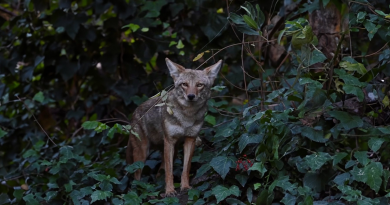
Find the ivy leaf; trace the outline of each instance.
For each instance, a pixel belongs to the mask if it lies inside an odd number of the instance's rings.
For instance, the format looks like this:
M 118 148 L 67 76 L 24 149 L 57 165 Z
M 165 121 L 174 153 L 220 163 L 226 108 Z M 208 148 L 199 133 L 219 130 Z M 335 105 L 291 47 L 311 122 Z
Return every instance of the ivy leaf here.
M 383 165 L 379 162 L 371 162 L 371 163 L 363 169 L 365 170 L 367 177 L 367 183 L 377 194 L 379 190 L 382 183 Z
M 351 175 L 348 173 L 343 173 L 335 177 L 335 179 L 333 181 L 338 185 L 343 185 L 345 181 L 350 180 Z
M 242 187 L 245 187 L 245 185 L 248 179 L 248 176 L 240 174 L 236 174 L 238 175 L 235 175 L 235 179 L 239 182 Z
M 25 196 L 24 195 L 23 200 L 27 203 L 25 204 L 34 205 L 40 205 L 39 201 L 36 199 L 35 198 L 33 194 L 29 194 Z
M 370 161 L 370 159 L 369 159 L 367 154 L 369 153 L 366 151 L 357 151 L 359 152 L 355 152 L 354 155 L 354 156 L 358 161 L 360 163 L 364 166 L 366 166 Z
M 265 176 L 264 175 L 267 171 L 267 170 L 262 162 L 256 162 L 247 170 L 255 170 L 259 172 L 260 174 L 261 172 L 261 176 Z
M 357 127 L 361 127 L 363 126 L 363 122 L 361 118 L 358 116 L 353 116 L 346 112 L 342 111 L 329 111 L 328 114 L 333 117 L 340 121 L 341 126 L 344 127 L 345 130 L 350 130 Z
M 346 94 L 352 94 L 356 96 L 357 96 L 358 99 L 361 103 L 364 99 L 364 94 L 361 88 L 355 86 L 349 85 L 345 85 L 343 86 L 343 90 L 344 90 Z
M 333 158 L 333 166 L 337 165 L 340 161 L 348 155 L 348 154 L 344 152 L 340 152 L 336 154 Z
M 214 116 L 210 115 L 206 115 L 205 119 L 203 120 L 214 126 L 216 124 L 216 120 Z
M 367 29 L 368 33 L 369 40 L 371 41 L 373 37 L 381 26 L 382 25 L 376 25 L 373 23 L 367 20 L 365 20 L 363 24 L 366 29 Z
M 83 123 L 82 126 L 84 129 L 95 129 L 99 124 L 99 122 L 97 121 L 87 121 Z
M 302 128 L 301 135 L 306 137 L 316 142 L 324 143 L 325 142 L 329 140 L 325 138 L 324 137 L 323 130 L 316 130 L 310 127 L 306 126 Z
M 390 103 L 389 97 L 387 96 L 385 96 L 382 101 L 382 102 L 385 107 L 389 107 Z
M 0 139 L 5 136 L 8 132 L 4 131 L 1 127 L 0 129 Z
M 178 49 L 180 49 L 184 48 L 184 45 L 182 41 L 180 39 L 176 47 Z
M 297 197 L 294 196 L 288 193 L 286 193 L 284 197 L 281 201 L 282 202 L 286 205 L 295 205 L 296 203 Z
M 325 61 L 327 59 L 325 55 L 320 51 L 318 49 L 314 49 L 314 51 L 312 52 L 309 65 L 313 65 L 317 63 L 321 63 Z
M 64 146 L 60 148 L 60 154 L 62 155 L 62 159 L 66 160 L 66 161 L 70 159 L 75 157 L 74 153 L 73 152 L 73 147 L 69 146 Z
M 254 143 L 260 143 L 262 141 L 263 137 L 263 135 L 257 134 L 251 134 L 245 133 L 241 135 L 240 138 L 238 145 L 240 153 L 242 152 L 245 147 L 249 144 Z
M 226 176 L 230 169 L 230 168 L 234 166 L 234 161 L 232 158 L 224 156 L 220 156 L 213 158 L 210 163 L 210 165 L 224 180 Z
M 354 166 L 352 170 L 350 172 L 352 176 L 353 176 L 355 180 L 361 182 L 366 183 L 367 181 L 367 174 L 365 172 L 364 168 L 359 168 L 356 166 Z
M 33 100 L 37 101 L 41 103 L 44 101 L 44 96 L 42 91 L 41 91 L 37 93 L 36 93 L 33 98 Z
M 137 161 L 130 165 L 127 165 L 125 168 L 126 171 L 132 174 L 133 173 L 137 170 L 139 169 L 143 169 L 144 165 L 144 163 L 140 161 Z
M 193 200 L 199 198 L 199 197 L 201 193 L 201 191 L 197 189 L 190 189 L 188 192 L 188 194 L 189 200 Z
M 218 203 L 223 200 L 227 197 L 231 195 L 234 195 L 238 197 L 240 195 L 240 191 L 238 187 L 234 185 L 229 188 L 229 189 L 223 186 L 219 185 L 212 189 L 212 193 L 216 198 Z
M 366 73 L 367 73 L 367 71 L 363 64 L 359 63 L 351 63 L 347 61 L 343 61 L 339 63 L 340 67 L 344 68 L 346 70 L 351 71 L 355 71 L 362 75 Z
M 327 153 L 321 152 L 319 152 L 311 155 L 307 155 L 304 159 L 309 167 L 314 171 L 315 171 L 322 167 L 325 163 L 333 158 L 332 156 Z
M 123 28 L 127 28 L 127 27 L 131 29 L 132 32 L 136 32 L 140 27 L 140 26 L 136 24 L 131 23 L 127 25 L 122 27 Z
M 210 164 L 206 163 L 207 164 L 203 164 L 197 171 L 195 178 L 197 178 L 201 176 L 210 170 L 211 168 Z
M 106 200 L 107 198 L 112 196 L 113 194 L 113 193 L 109 191 L 105 191 L 98 190 L 94 191 L 91 195 L 91 204 L 96 201 L 101 200 Z
M 373 137 L 368 141 L 368 145 L 372 151 L 377 152 L 380 148 L 382 144 L 385 140 L 380 138 Z

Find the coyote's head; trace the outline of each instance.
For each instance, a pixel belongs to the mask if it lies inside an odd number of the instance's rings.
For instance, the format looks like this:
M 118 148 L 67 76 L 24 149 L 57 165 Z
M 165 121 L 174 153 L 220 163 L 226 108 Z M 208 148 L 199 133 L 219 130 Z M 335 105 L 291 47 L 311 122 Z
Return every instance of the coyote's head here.
M 210 97 L 210 90 L 219 71 L 222 63 L 222 59 L 215 64 L 203 70 L 186 69 L 182 66 L 173 62 L 166 57 L 166 62 L 170 72 L 170 74 L 174 80 L 175 88 L 174 92 L 180 100 L 184 100 L 190 103 L 192 102 L 196 102 L 200 101 L 204 102 L 206 100 Z

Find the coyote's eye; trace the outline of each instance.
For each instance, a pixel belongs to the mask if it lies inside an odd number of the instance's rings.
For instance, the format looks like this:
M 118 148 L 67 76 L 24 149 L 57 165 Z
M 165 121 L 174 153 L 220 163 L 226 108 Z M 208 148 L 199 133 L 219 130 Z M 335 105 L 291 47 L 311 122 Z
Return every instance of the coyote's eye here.
M 201 88 L 202 86 L 203 88 L 204 84 L 200 83 L 196 85 L 198 86 L 197 87 Z
M 186 83 L 181 83 L 181 86 L 186 87 L 188 87 L 188 84 Z

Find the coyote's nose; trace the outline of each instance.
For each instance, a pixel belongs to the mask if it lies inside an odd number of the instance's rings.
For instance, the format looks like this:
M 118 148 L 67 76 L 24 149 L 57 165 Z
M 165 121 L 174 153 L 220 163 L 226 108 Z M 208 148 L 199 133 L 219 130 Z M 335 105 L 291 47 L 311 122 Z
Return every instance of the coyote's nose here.
M 195 97 L 195 95 L 193 94 L 188 94 L 187 96 L 189 100 L 193 100 Z

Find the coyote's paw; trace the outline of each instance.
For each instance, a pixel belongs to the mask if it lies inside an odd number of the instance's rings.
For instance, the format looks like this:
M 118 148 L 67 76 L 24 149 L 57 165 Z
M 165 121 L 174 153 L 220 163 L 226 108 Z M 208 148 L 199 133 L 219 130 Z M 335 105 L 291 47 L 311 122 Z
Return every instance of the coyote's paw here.
M 177 195 L 177 192 L 174 190 L 169 190 L 171 191 L 166 190 L 164 198 L 165 197 L 173 197 Z

